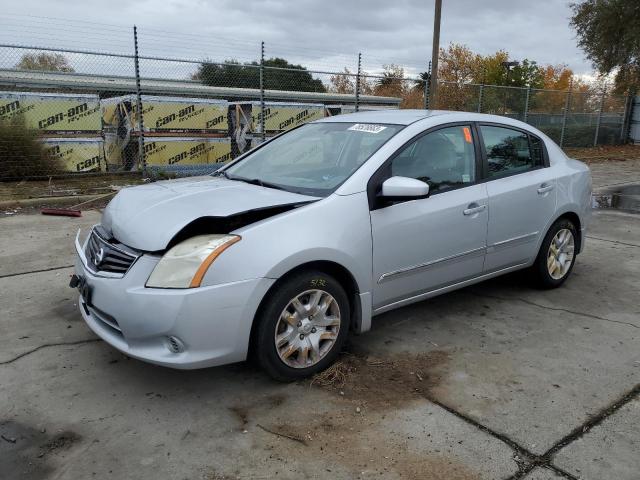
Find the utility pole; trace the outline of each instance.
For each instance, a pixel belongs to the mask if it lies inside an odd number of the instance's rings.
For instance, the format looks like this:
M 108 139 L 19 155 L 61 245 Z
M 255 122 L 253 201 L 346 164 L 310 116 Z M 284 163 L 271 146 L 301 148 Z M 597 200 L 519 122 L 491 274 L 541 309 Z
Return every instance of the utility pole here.
M 433 33 L 431 74 L 430 83 L 431 83 L 429 91 L 430 96 L 429 101 L 429 106 L 432 108 L 436 107 L 438 70 L 439 45 L 440 35 L 442 0 L 435 0 L 434 25 Z
M 265 114 L 264 83 L 264 64 L 265 44 L 263 40 L 261 44 L 260 71 L 259 72 L 260 102 L 260 123 L 261 141 L 264 142 L 266 134 L 265 129 Z
M 506 114 L 507 104 L 507 98 L 510 86 L 510 79 L 509 75 L 512 68 L 517 67 L 520 63 L 517 61 L 505 61 L 500 64 L 506 69 L 506 85 L 504 89 L 505 93 L 504 95 L 503 114 L 504 115 Z
M 355 91 L 355 111 L 358 112 L 359 110 L 360 99 L 361 77 L 361 53 L 359 53 L 358 56 L 358 64 L 356 80 Z

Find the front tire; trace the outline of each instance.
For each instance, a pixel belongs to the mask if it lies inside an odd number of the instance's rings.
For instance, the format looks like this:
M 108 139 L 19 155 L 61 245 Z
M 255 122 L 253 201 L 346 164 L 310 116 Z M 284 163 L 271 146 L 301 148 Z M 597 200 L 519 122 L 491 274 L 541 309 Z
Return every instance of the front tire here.
M 349 301 L 344 289 L 337 280 L 325 273 L 318 271 L 304 271 L 290 276 L 277 285 L 258 315 L 255 347 L 259 364 L 270 376 L 279 381 L 293 381 L 310 376 L 325 369 L 335 361 L 348 335 L 350 316 Z
M 535 276 L 536 284 L 541 288 L 547 289 L 556 288 L 563 284 L 569 276 L 575 263 L 577 231 L 575 226 L 569 219 L 560 219 L 553 224 L 546 235 L 532 269 Z

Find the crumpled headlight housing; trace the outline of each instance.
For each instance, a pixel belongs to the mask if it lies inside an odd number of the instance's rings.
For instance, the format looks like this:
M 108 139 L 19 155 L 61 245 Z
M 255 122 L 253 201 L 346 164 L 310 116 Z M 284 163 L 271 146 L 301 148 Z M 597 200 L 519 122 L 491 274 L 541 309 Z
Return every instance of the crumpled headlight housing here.
M 234 235 L 213 234 L 209 235 L 198 235 L 181 242 L 167 251 L 155 267 L 146 283 L 146 287 L 159 288 L 194 288 L 199 287 L 209 267 L 222 252 L 235 243 L 241 240 L 240 236 Z

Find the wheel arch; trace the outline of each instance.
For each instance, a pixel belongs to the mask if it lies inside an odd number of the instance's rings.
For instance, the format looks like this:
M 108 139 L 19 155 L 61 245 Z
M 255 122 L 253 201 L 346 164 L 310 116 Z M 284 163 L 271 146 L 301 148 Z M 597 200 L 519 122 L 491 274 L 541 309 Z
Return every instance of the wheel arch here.
M 349 300 L 350 314 L 350 331 L 360 331 L 362 318 L 362 305 L 360 299 L 360 289 L 353 273 L 348 269 L 338 262 L 327 260 L 313 260 L 298 265 L 290 269 L 278 278 L 263 296 L 255 313 L 252 323 L 249 341 L 249 355 L 255 352 L 254 343 L 256 338 L 257 324 L 257 319 L 264 308 L 273 291 L 279 287 L 285 279 L 302 271 L 309 270 L 314 270 L 323 272 L 335 278 L 345 290 Z
M 576 244 L 576 255 L 582 251 L 583 241 L 583 234 L 584 232 L 582 228 L 583 222 L 576 210 L 578 209 L 568 208 L 564 210 L 557 212 L 555 216 L 551 219 L 545 227 L 542 234 L 540 234 L 535 252 L 536 253 L 531 262 L 533 263 L 540 252 L 544 239 L 552 226 L 559 220 L 564 219 L 568 219 L 575 225 L 577 233 Z
M 547 230 L 554 224 L 559 220 L 564 219 L 571 221 L 574 225 L 576 229 L 577 234 L 576 243 L 577 243 L 576 248 L 577 253 L 580 253 L 582 250 L 582 223 L 579 215 L 575 211 L 569 210 L 560 214 L 552 221 Z

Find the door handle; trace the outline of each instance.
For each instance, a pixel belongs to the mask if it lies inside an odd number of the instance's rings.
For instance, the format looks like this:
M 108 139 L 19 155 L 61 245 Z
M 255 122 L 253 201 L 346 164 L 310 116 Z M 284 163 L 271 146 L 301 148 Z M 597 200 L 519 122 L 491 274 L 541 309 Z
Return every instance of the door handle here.
M 550 191 L 553 190 L 554 187 L 555 186 L 544 183 L 537 189 L 538 194 L 540 194 L 541 195 Z
M 463 214 L 466 216 L 472 215 L 480 212 L 486 209 L 486 205 L 478 205 L 474 203 L 471 203 L 464 211 L 463 209 Z

